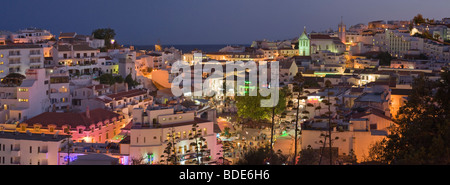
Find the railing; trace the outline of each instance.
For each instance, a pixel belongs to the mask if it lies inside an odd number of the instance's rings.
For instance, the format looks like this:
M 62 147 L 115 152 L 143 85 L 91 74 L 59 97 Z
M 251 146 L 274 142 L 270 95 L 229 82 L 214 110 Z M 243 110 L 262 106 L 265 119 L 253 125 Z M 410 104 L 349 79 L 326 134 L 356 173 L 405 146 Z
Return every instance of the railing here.
M 10 61 L 9 64 L 21 64 L 21 61 Z
M 39 52 L 30 52 L 30 56 L 35 55 L 41 55 L 41 53 Z

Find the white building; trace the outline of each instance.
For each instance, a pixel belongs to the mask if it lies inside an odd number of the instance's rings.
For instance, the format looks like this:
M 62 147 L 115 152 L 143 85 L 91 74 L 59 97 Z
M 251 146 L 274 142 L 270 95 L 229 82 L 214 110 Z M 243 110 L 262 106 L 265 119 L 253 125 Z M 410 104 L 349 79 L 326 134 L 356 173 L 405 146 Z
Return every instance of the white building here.
M 10 40 L 14 43 L 35 43 L 44 42 L 54 38 L 54 35 L 52 34 L 47 30 L 40 29 L 36 28 L 28 28 L 26 29 L 20 30 L 14 33 L 11 33 L 10 36 Z
M 97 74 L 101 67 L 98 62 L 98 55 L 100 51 L 87 45 L 76 45 L 67 44 L 63 45 L 56 45 L 53 49 L 53 55 L 54 65 L 64 67 L 66 71 L 68 71 L 70 75 L 80 75 L 85 74 L 89 75 L 93 74 Z
M 44 67 L 44 55 L 43 48 L 37 45 L 4 45 L 0 47 L 0 78 L 4 77 L 10 73 L 19 73 L 24 75 L 27 69 L 31 69 L 40 68 Z
M 49 76 L 44 69 L 29 69 L 26 73 L 26 77 L 20 84 L 10 85 L 3 85 L 4 87 L 0 88 L 0 103 L 3 110 L 1 111 L 3 115 L 0 120 L 7 122 L 13 123 L 17 121 L 19 122 L 33 117 L 49 110 L 51 106 L 51 103 L 49 99 L 50 80 Z
M 129 155 L 130 159 L 144 158 L 144 163 L 153 164 L 158 164 L 161 160 L 165 160 L 164 151 L 167 146 L 167 143 L 172 140 L 170 136 L 173 132 L 175 136 L 179 138 L 175 146 L 176 152 L 181 164 L 189 164 L 196 155 L 195 146 L 191 146 L 193 140 L 189 140 L 190 134 L 195 134 L 192 130 L 194 122 L 198 124 L 197 132 L 206 139 L 202 144 L 205 148 L 205 152 L 203 156 L 204 160 L 210 159 L 215 160 L 218 150 L 216 137 L 218 133 L 214 133 L 214 122 L 206 120 L 196 117 L 194 112 L 180 113 L 175 113 L 173 108 L 169 109 L 153 109 L 155 110 L 137 109 L 133 109 L 133 125 L 131 129 L 129 138 L 126 142 L 122 142 L 121 147 L 121 154 Z
M 12 132 L 8 132 L 0 131 L 0 165 L 59 165 L 59 152 L 61 148 L 66 145 L 68 140 L 67 136 L 55 134 L 33 134 L 30 132 L 26 133 Z
M 333 140 L 332 147 L 337 149 L 339 156 L 351 154 L 352 153 L 356 156 L 357 162 L 362 162 L 366 160 L 369 155 L 370 147 L 377 142 L 385 138 L 388 134 L 389 127 L 391 126 L 392 122 L 390 118 L 384 115 L 383 111 L 368 108 L 364 111 L 353 114 L 349 123 L 344 122 L 338 123 L 337 127 L 333 128 L 332 135 Z M 319 149 L 324 146 L 320 141 L 324 140 L 322 134 L 328 133 L 327 121 L 320 122 L 310 122 L 303 125 L 302 129 L 301 146 L 302 150 L 306 149 L 310 147 L 313 149 Z M 328 148 L 328 139 L 326 145 Z

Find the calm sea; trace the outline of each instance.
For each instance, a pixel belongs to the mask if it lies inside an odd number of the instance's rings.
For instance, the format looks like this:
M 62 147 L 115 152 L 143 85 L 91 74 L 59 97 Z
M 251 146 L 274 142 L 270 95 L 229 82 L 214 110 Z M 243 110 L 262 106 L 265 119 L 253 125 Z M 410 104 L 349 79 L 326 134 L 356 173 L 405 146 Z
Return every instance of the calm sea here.
M 228 44 L 222 44 L 220 45 L 162 45 L 162 48 L 169 48 L 173 46 L 175 48 L 180 50 L 184 53 L 188 53 L 196 49 L 202 50 L 204 52 L 217 52 L 221 49 L 227 46 L 229 46 Z M 146 50 L 151 51 L 155 50 L 155 46 L 153 45 L 135 45 L 135 50 Z M 248 47 L 251 45 L 237 44 L 230 44 L 230 46 L 246 46 Z

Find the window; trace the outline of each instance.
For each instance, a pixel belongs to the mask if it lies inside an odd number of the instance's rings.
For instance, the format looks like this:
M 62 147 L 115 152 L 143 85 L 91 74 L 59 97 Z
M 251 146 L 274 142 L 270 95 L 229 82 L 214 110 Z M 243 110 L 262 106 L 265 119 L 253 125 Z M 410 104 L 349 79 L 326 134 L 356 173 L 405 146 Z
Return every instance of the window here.
M 28 99 L 19 99 L 19 102 L 28 102 Z
M 40 126 L 35 126 L 34 128 L 35 132 L 39 132 L 40 130 Z
M 32 146 L 30 146 L 30 153 L 32 153 Z M 30 163 L 31 163 L 31 162 L 30 161 Z

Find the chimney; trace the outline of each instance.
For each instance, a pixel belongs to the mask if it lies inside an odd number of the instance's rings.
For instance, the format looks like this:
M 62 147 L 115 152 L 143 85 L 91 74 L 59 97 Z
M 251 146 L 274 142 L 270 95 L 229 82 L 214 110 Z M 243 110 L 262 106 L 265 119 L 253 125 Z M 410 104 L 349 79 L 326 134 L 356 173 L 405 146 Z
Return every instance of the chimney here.
M 85 114 L 86 112 L 86 117 L 89 118 L 90 118 L 90 115 L 89 106 L 86 106 L 86 110 Z
M 125 92 L 129 91 L 128 90 L 128 83 L 124 82 L 125 88 Z

